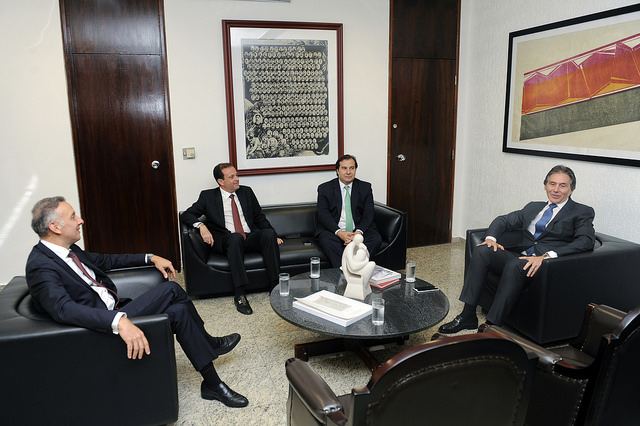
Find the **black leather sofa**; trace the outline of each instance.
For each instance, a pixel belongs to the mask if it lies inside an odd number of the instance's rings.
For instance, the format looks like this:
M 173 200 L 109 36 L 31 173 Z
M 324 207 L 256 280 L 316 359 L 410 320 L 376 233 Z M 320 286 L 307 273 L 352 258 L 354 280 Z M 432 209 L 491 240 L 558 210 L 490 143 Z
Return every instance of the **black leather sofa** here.
M 129 360 L 126 355 L 126 346 L 119 336 L 57 323 L 34 310 L 24 277 L 15 277 L 0 291 L 0 351 L 2 362 L 0 369 L 0 425 L 144 425 L 173 423 L 178 419 L 178 401 L 174 339 L 166 314 L 135 318 L 134 323 L 143 330 L 150 344 L 152 353 L 141 360 Z M 108 274 L 118 288 L 120 296 L 132 298 L 163 281 L 161 274 L 151 266 L 113 271 Z
M 505 324 L 538 344 L 543 344 L 570 339 L 579 334 L 585 308 L 590 303 L 604 304 L 623 311 L 628 311 L 640 305 L 640 284 L 636 265 L 640 265 L 640 245 L 601 233 L 596 233 L 596 248 L 592 251 L 546 260 L 541 268 L 521 296 L 517 304 L 507 319 Z M 475 246 L 484 240 L 486 229 L 467 230 L 466 239 L 465 268 L 466 273 Z M 490 275 L 479 304 L 486 310 L 490 308 L 499 277 Z
M 280 248 L 281 272 L 289 272 L 292 276 L 309 270 L 309 259 L 313 256 L 321 257 L 321 268 L 330 267 L 327 259 L 318 247 L 314 236 L 316 227 L 316 203 L 300 203 L 299 204 L 277 205 L 263 207 L 263 211 L 279 236 L 286 241 Z M 227 257 L 213 252 L 203 241 L 197 229 L 190 229 L 181 222 L 181 234 L 183 269 L 187 293 L 194 297 L 211 296 L 215 297 L 233 294 L 233 287 Z M 391 269 L 404 269 L 406 260 L 407 234 L 406 213 L 382 204 L 375 202 L 375 222 L 383 241 L 380 251 L 373 260 L 378 264 Z M 246 291 L 263 291 L 268 289 L 267 278 L 261 255 L 257 253 L 246 253 L 245 264 L 250 283 Z

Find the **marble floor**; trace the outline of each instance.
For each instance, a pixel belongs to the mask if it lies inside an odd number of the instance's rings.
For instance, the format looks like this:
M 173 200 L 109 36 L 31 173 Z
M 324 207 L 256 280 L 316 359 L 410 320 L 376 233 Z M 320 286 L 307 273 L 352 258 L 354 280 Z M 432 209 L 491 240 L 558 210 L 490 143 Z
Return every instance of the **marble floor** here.
M 286 405 L 288 386 L 284 366 L 286 360 L 293 356 L 294 343 L 323 339 L 323 336 L 296 327 L 284 321 L 271 310 L 267 292 L 248 295 L 255 314 L 247 316 L 237 313 L 231 297 L 201 300 L 196 300 L 195 305 L 206 323 L 206 327 L 211 334 L 218 335 L 239 332 L 242 336 L 241 342 L 231 353 L 216 360 L 215 364 L 220 376 L 230 387 L 246 396 L 250 402 L 248 407 L 240 409 L 228 408 L 218 402 L 201 400 L 199 393 L 201 378 L 193 369 L 178 345 L 176 344 L 180 414 L 176 425 L 286 425 Z M 462 304 L 457 300 L 462 284 L 464 264 L 464 242 L 458 241 L 454 243 L 409 249 L 407 258 L 417 261 L 417 276 L 434 284 L 445 292 L 451 305 L 446 321 L 454 317 L 461 309 Z M 351 388 L 366 385 L 371 373 L 360 360 L 353 355 L 344 353 L 331 356 L 317 357 L 310 360 L 311 367 L 323 377 L 336 394 L 350 393 Z M 438 325 L 410 337 L 408 345 L 429 341 L 436 329 Z M 379 358 L 386 358 L 403 348 L 396 345 L 390 345 L 374 355 Z

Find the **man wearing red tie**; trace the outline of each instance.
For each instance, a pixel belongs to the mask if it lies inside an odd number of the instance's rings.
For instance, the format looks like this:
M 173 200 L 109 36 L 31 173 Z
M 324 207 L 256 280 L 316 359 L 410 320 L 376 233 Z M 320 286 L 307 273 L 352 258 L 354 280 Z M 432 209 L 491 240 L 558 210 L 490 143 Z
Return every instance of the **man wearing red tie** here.
M 475 250 L 469 266 L 460 299 L 465 304 L 462 312 L 450 322 L 439 327 L 439 333 L 449 334 L 477 328 L 476 308 L 486 277 L 490 272 L 501 277 L 492 306 L 487 315 L 487 321 L 500 326 L 515 304 L 530 278 L 536 274 L 546 259 L 593 250 L 595 239 L 595 232 L 593 227 L 594 211 L 591 207 L 574 202 L 570 197 L 576 186 L 576 178 L 574 172 L 566 166 L 557 165 L 549 171 L 543 182 L 548 201 L 544 202 L 530 202 L 523 209 L 498 217 L 490 224 L 484 241 Z
M 280 268 L 279 247 L 284 241 L 277 237 L 275 231 L 265 216 L 255 195 L 250 187 L 240 185 L 236 169 L 231 163 L 220 163 L 213 168 L 213 175 L 219 187 L 202 191 L 197 201 L 181 215 L 181 219 L 186 225 L 198 228 L 203 241 L 218 252 L 227 256 L 235 292 L 234 301 L 237 311 L 248 316 L 253 312 L 245 294 L 245 288 L 248 283 L 248 279 L 244 265 L 244 253 L 250 251 L 261 252 L 271 288 L 277 285 Z M 203 214 L 207 218 L 202 223 L 200 219 Z

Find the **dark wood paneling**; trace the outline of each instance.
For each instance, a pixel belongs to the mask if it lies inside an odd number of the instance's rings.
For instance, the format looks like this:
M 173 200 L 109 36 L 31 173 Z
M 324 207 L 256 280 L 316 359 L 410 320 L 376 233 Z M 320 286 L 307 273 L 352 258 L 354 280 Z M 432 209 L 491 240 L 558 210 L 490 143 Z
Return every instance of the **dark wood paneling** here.
M 84 239 L 86 249 L 99 252 L 150 252 L 167 257 L 179 268 L 178 226 L 165 51 L 164 46 L 163 9 L 161 0 L 138 0 L 116 1 L 94 0 L 60 0 L 78 184 L 82 214 L 85 218 Z M 157 170 L 150 166 L 154 160 L 161 164 Z
M 452 186 L 453 177 L 452 156 L 454 141 L 455 97 L 454 79 L 456 71 L 456 62 L 448 60 L 394 59 L 392 71 L 393 78 L 391 102 L 393 106 L 391 122 L 398 127 L 391 129 L 390 175 L 388 204 L 409 213 L 408 225 L 409 245 L 414 246 L 450 242 L 450 230 Z M 402 153 L 407 159 L 399 162 L 396 157 Z
M 82 182 L 83 213 L 87 219 L 85 237 L 91 246 L 107 252 L 148 250 L 168 255 L 171 242 L 171 231 L 178 225 L 164 215 L 157 213 L 156 209 L 172 205 L 170 154 L 166 149 L 165 115 L 161 60 L 160 56 L 132 55 L 75 55 L 73 59 L 76 104 L 82 107 L 78 115 L 78 155 L 82 160 L 79 165 Z M 152 170 L 151 163 L 155 160 L 160 161 L 160 168 Z M 92 221 L 99 219 L 99 227 L 92 226 Z
M 162 54 L 162 39 L 160 5 L 158 1 L 124 0 L 85 0 L 67 1 L 61 0 L 65 5 L 67 28 L 67 37 L 71 53 L 117 53 L 140 54 Z
M 457 53 L 457 24 L 458 20 L 457 5 L 457 0 L 393 0 L 391 4 L 392 22 L 392 58 L 406 57 L 415 58 L 434 58 L 455 60 Z

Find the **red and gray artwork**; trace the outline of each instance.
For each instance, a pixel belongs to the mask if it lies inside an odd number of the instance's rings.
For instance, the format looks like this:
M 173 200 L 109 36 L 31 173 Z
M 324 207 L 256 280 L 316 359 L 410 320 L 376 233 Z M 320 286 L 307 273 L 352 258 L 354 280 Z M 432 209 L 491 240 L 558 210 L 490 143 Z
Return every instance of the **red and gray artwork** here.
M 520 140 L 531 139 L 636 121 L 640 120 L 640 33 L 638 33 L 551 64 L 524 73 Z

